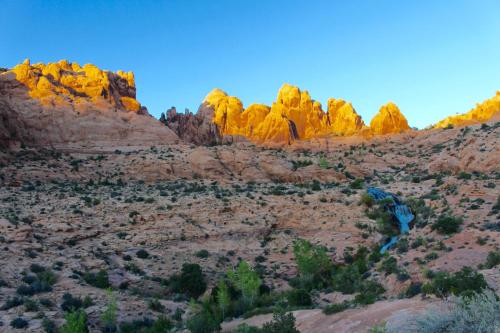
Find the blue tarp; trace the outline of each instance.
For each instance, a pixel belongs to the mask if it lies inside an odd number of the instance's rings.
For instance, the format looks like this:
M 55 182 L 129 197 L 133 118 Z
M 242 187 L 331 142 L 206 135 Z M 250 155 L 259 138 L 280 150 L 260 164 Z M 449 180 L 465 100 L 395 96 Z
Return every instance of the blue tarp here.
M 399 226 L 400 234 L 404 234 L 409 232 L 409 224 L 415 217 L 409 208 L 409 207 L 402 203 L 397 196 L 394 195 L 373 187 L 369 187 L 367 191 L 370 196 L 377 201 L 379 201 L 390 198 L 384 207 L 398 222 Z M 383 245 L 380 251 L 382 254 L 397 243 L 398 239 L 398 236 L 392 236 L 388 242 Z

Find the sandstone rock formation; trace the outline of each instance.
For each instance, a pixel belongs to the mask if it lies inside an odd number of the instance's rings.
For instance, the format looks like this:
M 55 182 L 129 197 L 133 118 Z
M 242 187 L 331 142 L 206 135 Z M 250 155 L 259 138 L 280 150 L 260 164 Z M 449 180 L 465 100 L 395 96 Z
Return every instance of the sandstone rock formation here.
M 209 107 L 204 103 L 199 108 L 198 113 L 194 114 L 189 111 L 183 114 L 177 113 L 175 106 L 167 110 L 166 116 L 163 112 L 159 120 L 170 128 L 180 138 L 187 142 L 190 142 L 199 145 L 212 145 L 222 143 L 222 137 L 216 124 L 212 121 L 213 117 L 213 108 Z
M 467 125 L 480 122 L 484 122 L 489 120 L 496 116 L 500 116 L 500 91 L 497 91 L 495 96 L 482 102 L 477 104 L 475 108 L 464 114 L 454 116 L 450 116 L 437 123 L 434 127 L 437 128 L 444 128 L 450 125 Z
M 5 146 L 15 142 L 21 142 L 29 145 L 46 146 L 56 146 L 107 145 L 113 141 L 113 145 L 150 145 L 175 140 L 176 136 L 147 113 L 147 109 L 136 100 L 136 91 L 133 72 L 120 72 L 114 73 L 102 70 L 93 65 L 87 64 L 83 66 L 63 60 L 56 63 L 40 64 L 30 64 L 29 59 L 11 69 L 0 72 L 0 145 Z
M 381 107 L 379 111 L 371 121 L 370 124 L 370 128 L 373 134 L 379 135 L 395 133 L 399 133 L 410 129 L 410 128 L 406 119 L 397 106 L 394 103 L 390 102 L 385 105 Z
M 328 101 L 328 118 L 331 131 L 334 133 L 342 135 L 352 135 L 362 129 L 365 125 L 361 117 L 356 112 L 351 104 L 341 99 L 330 98 Z
M 262 104 L 252 104 L 244 110 L 242 102 L 238 98 L 228 95 L 220 89 L 215 89 L 208 94 L 200 108 L 211 108 L 212 112 L 206 111 L 201 115 L 185 115 L 187 119 L 173 118 L 169 121 L 167 116 L 165 123 L 181 137 L 195 143 L 206 140 L 206 135 L 199 135 L 206 132 L 207 125 L 203 118 L 208 117 L 216 126 L 220 136 L 243 136 L 256 143 L 271 144 L 290 144 L 296 140 L 305 140 L 326 135 L 354 135 L 363 128 L 364 123 L 351 104 L 340 99 L 330 99 L 328 103 L 328 112 L 323 112 L 321 103 L 312 99 L 307 91 L 302 91 L 297 87 L 285 83 L 278 92 L 277 100 L 269 107 Z M 178 129 L 181 123 L 195 124 L 183 135 L 183 128 Z M 202 124 L 205 129 L 195 129 L 196 124 Z M 196 117 L 197 121 L 187 120 Z

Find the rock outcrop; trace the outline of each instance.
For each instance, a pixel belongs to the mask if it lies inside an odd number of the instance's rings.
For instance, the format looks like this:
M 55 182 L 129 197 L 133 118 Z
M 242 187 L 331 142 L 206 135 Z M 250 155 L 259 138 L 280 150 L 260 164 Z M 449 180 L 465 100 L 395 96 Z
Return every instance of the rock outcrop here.
M 434 127 L 437 128 L 444 128 L 448 126 L 463 126 L 472 124 L 480 122 L 485 122 L 495 117 L 500 117 L 500 91 L 497 91 L 495 96 L 482 102 L 477 104 L 475 108 L 464 114 L 453 116 L 448 117 L 437 123 Z
M 374 121 L 375 129 L 371 131 L 356 112 L 352 104 L 341 99 L 329 98 L 327 112 L 323 111 L 321 103 L 312 99 L 307 91 L 302 91 L 297 87 L 285 83 L 279 90 L 276 100 L 271 107 L 261 104 L 252 104 L 245 109 L 241 101 L 236 97 L 230 96 L 220 89 L 214 89 L 206 96 L 200 109 L 205 111 L 196 115 L 191 114 L 181 115 L 174 117 L 163 116 L 163 122 L 176 132 L 178 136 L 189 142 L 200 144 L 208 144 L 220 142 L 222 138 L 229 136 L 242 136 L 256 143 L 274 145 L 290 144 L 297 140 L 307 140 L 325 136 L 349 136 L 358 134 L 363 135 L 397 133 L 409 129 L 408 123 L 397 107 L 391 103 L 384 107 Z M 215 125 L 215 129 L 209 126 L 210 121 Z
M 6 146 L 16 142 L 38 146 L 59 146 L 150 145 L 170 142 L 176 139 L 175 134 L 149 115 L 146 109 L 136 99 L 136 91 L 133 73 L 119 71 L 115 73 L 103 70 L 89 64 L 83 66 L 63 60 L 56 63 L 40 64 L 32 64 L 27 60 L 11 69 L 0 72 L 0 145 Z
M 351 104 L 341 99 L 330 98 L 328 101 L 328 121 L 330 132 L 335 134 L 342 135 L 352 135 L 360 131 L 365 125 L 361 117 L 356 112 Z
M 380 135 L 396 133 L 400 133 L 404 131 L 409 130 L 410 128 L 406 119 L 397 106 L 394 103 L 390 102 L 385 105 L 381 107 L 379 111 L 371 121 L 370 126 L 371 132 L 376 135 Z
M 166 116 L 163 112 L 159 120 L 170 128 L 182 140 L 199 145 L 214 145 L 222 142 L 222 137 L 216 124 L 212 121 L 213 117 L 213 109 L 205 103 L 199 107 L 198 113 L 194 114 L 188 111 L 183 114 L 177 112 L 175 107 L 173 107 L 167 111 Z

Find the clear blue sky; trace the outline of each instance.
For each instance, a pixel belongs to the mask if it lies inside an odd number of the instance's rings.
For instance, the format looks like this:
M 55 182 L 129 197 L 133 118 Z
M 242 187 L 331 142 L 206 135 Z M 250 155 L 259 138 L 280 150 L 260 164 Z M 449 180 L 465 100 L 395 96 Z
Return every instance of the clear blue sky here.
M 181 111 L 186 107 L 195 111 L 206 94 L 213 88 L 218 87 L 240 98 L 246 106 L 254 102 L 272 104 L 282 83 L 287 82 L 308 90 L 313 98 L 325 104 L 329 97 L 343 98 L 351 101 L 367 123 L 382 104 L 390 100 L 398 104 L 413 126 L 424 127 L 448 115 L 466 111 L 500 89 L 500 0 L 421 0 L 417 1 L 387 0 L 314 1 L 256 0 L 102 1 L 0 0 L 1 17 L 0 67 L 11 67 L 27 58 L 34 62 L 46 62 L 64 59 L 81 63 L 92 63 L 106 70 L 134 70 L 139 101 L 156 117 L 173 104 Z

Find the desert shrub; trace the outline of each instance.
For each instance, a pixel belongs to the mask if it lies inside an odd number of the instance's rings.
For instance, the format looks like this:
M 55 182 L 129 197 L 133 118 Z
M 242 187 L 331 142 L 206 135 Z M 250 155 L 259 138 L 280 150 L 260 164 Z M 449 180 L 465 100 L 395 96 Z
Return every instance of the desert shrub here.
M 361 189 L 363 188 L 364 180 L 360 178 L 358 178 L 353 181 L 353 182 L 350 183 L 350 187 L 353 189 Z
M 235 333 L 260 333 L 262 332 L 260 328 L 254 326 L 250 326 L 244 323 L 239 325 L 238 326 L 234 332 Z
M 362 273 L 357 265 L 347 265 L 345 266 L 340 266 L 335 268 L 335 271 L 332 277 L 332 285 L 333 289 L 344 293 L 351 294 L 356 292 L 360 287 L 362 283 Z
M 119 333 L 162 333 L 169 332 L 173 326 L 170 320 L 162 316 L 161 316 L 155 321 L 146 317 L 142 319 L 135 320 L 131 322 L 124 322 L 120 323 L 119 328 Z
M 430 282 L 424 285 L 422 291 L 428 294 L 432 293 L 442 297 L 450 294 L 459 295 L 469 295 L 473 292 L 480 292 L 487 287 L 487 285 L 483 275 L 474 271 L 470 267 L 465 267 L 459 271 L 452 274 L 445 272 L 440 272 L 436 273 Z
M 329 315 L 344 311 L 350 307 L 350 303 L 348 302 L 342 302 L 344 303 L 340 303 L 330 304 L 327 306 L 322 310 L 324 314 Z
M 169 279 L 169 284 L 173 292 L 182 293 L 194 298 L 198 298 L 206 289 L 206 281 L 200 266 L 197 264 L 183 264 L 183 266 L 180 274 L 176 274 Z
M 35 277 L 35 275 L 26 275 L 23 280 L 26 284 L 19 286 L 16 291 L 20 295 L 27 296 L 31 296 L 35 294 L 44 292 L 48 292 L 52 291 L 52 286 L 57 282 L 57 277 L 50 269 L 46 269 L 38 265 L 32 265 L 32 272 L 33 268 L 37 273 Z
M 203 259 L 208 258 L 210 254 L 209 253 L 207 250 L 203 249 L 201 250 L 197 252 L 196 251 L 196 256 L 199 258 Z
M 264 324 L 262 328 L 262 333 L 300 333 L 295 326 L 295 318 L 293 313 L 285 313 L 284 311 L 278 310 L 273 315 L 273 320 Z
M 436 230 L 441 234 L 448 234 L 446 235 L 452 234 L 458 231 L 460 227 L 460 226 L 463 222 L 463 218 L 457 217 L 442 215 L 432 224 L 431 228 L 432 230 Z
M 288 301 L 289 306 L 309 306 L 312 304 L 312 300 L 310 295 L 308 291 L 304 289 L 292 289 L 292 290 L 288 292 L 286 296 Z
M 374 205 L 375 201 L 373 197 L 369 194 L 366 192 L 364 193 L 363 193 L 360 200 L 360 204 L 363 204 L 367 206 L 367 207 L 371 207 Z
M 433 307 L 422 314 L 414 315 L 403 322 L 395 325 L 388 329 L 388 333 L 429 333 L 440 332 L 467 333 L 471 332 L 478 333 L 497 333 L 500 329 L 500 301 L 492 291 L 486 291 L 483 293 L 474 293 L 467 297 L 459 297 L 453 298 L 439 307 Z
M 421 293 L 422 287 L 422 285 L 423 284 L 415 282 L 417 283 L 411 283 L 407 288 L 405 291 L 404 296 L 410 298 L 416 295 Z
M 136 252 L 136 256 L 141 259 L 145 259 L 149 258 L 149 254 L 146 250 L 142 249 L 141 249 Z
M 24 300 L 24 305 L 26 313 L 27 312 L 33 312 L 38 311 L 39 307 L 37 301 L 29 298 L 28 298 Z
M 55 333 L 57 332 L 57 328 L 55 323 L 51 320 L 49 318 L 45 317 L 42 321 L 42 328 L 44 329 L 45 333 Z
M 61 309 L 66 312 L 72 312 L 78 310 L 83 307 L 83 301 L 78 297 L 74 297 L 69 293 L 65 293 L 62 297 L 63 302 L 61 304 Z
M 358 294 L 355 296 L 354 303 L 365 305 L 374 303 L 378 299 L 379 295 L 385 292 L 385 290 L 382 285 L 377 282 L 370 280 L 366 280 L 362 284 Z
M 16 329 L 19 329 L 28 327 L 28 321 L 21 317 L 17 317 L 10 322 L 10 326 Z
M 381 264 L 380 269 L 386 273 L 387 274 L 397 273 L 398 271 L 397 260 L 396 258 L 391 256 L 383 261 Z
M 158 312 L 162 312 L 165 310 L 165 306 L 157 299 L 153 299 L 148 302 L 148 308 L 154 311 Z
M 15 307 L 22 305 L 24 302 L 22 298 L 16 297 L 12 297 L 14 298 L 8 298 L 5 302 L 0 308 L 0 310 L 8 310 Z
M 210 310 L 204 306 L 202 310 L 191 317 L 187 321 L 186 325 L 188 329 L 189 329 L 191 333 L 207 333 L 218 332 L 220 329 L 220 325 L 218 320 L 214 316 Z
M 500 251 L 492 251 L 488 254 L 486 262 L 484 266 L 488 269 L 492 268 L 500 264 Z
M 84 281 L 90 285 L 98 288 L 105 289 L 110 287 L 110 284 L 107 271 L 102 269 L 96 273 L 94 272 L 86 272 L 83 277 Z
M 82 310 L 78 310 L 73 312 L 67 313 L 65 317 L 65 324 L 60 328 L 59 333 L 88 333 L 87 322 L 87 317 L 86 313 Z
M 463 171 L 458 174 L 457 178 L 460 179 L 468 180 L 472 178 L 472 175 Z

